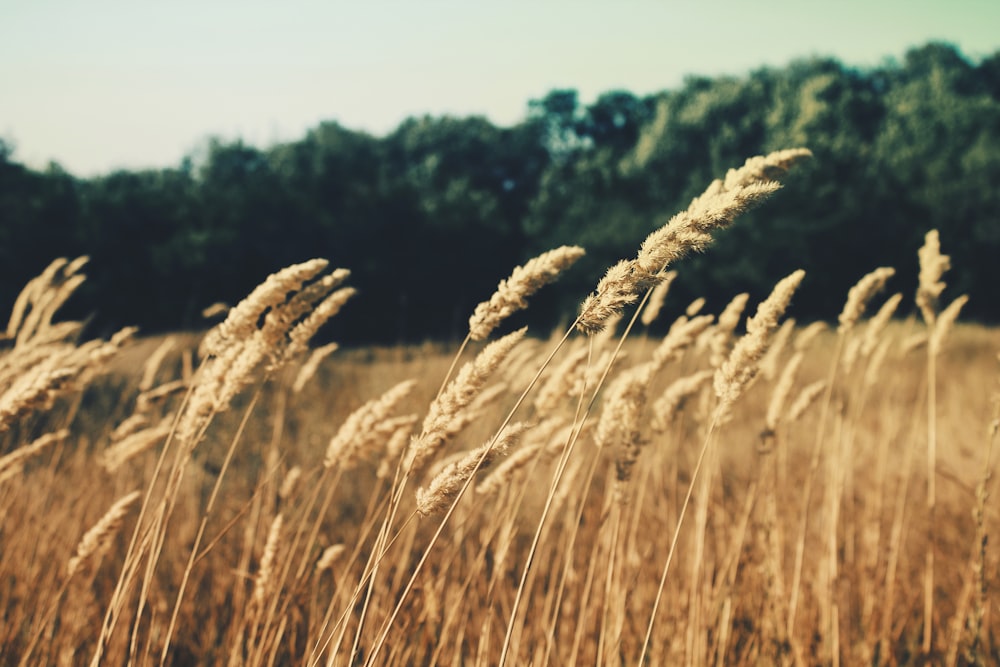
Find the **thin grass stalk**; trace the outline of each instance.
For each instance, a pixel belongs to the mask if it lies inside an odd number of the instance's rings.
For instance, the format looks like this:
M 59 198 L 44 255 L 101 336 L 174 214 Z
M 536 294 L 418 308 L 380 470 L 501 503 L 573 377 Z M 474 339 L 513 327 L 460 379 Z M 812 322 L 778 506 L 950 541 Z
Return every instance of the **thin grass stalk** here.
M 366 664 L 373 664 L 386 639 L 392 623 L 398 614 L 406 597 L 410 591 L 429 554 L 468 488 L 472 483 L 474 476 L 474 472 L 465 482 L 450 505 L 412 574 L 401 596 L 374 646 Z M 535 374 L 533 378 L 517 400 L 494 436 L 493 441 L 509 425 L 514 415 L 526 398 L 558 351 L 560 350 L 574 330 L 575 323 L 566 332 Z M 487 449 L 480 459 L 480 466 L 488 453 Z
M 395 475 L 398 484 L 394 482 L 392 496 L 387 518 L 383 525 L 372 557 L 376 562 L 381 560 L 385 553 L 380 553 L 380 545 L 384 543 L 392 526 L 395 521 L 400 503 L 416 459 L 411 457 L 410 451 L 413 447 L 412 442 L 410 448 L 399 461 Z M 443 395 L 449 379 L 461 355 L 471 338 L 471 331 L 466 337 L 455 356 L 443 382 L 435 398 L 431 404 L 433 410 L 437 400 Z M 510 421 L 513 415 L 544 369 L 544 364 L 532 382 L 519 399 L 499 430 L 503 430 Z M 367 603 L 362 610 L 362 615 L 357 633 L 359 637 L 362 630 L 367 611 Z M 377 569 L 368 580 L 369 596 L 377 576 Z M 553 357 L 567 337 L 568 333 L 551 354 L 549 360 Z M 455 503 L 457 503 L 468 486 L 464 485 Z M 400 479 L 400 470 L 404 471 Z M 450 516 L 450 511 L 446 516 Z
M 160 500 L 159 510 L 150 529 L 151 544 L 146 564 L 146 569 L 141 588 L 134 622 L 131 634 L 131 643 L 129 651 L 130 658 L 135 654 L 142 616 L 142 612 L 152 585 L 155 572 L 167 535 L 167 525 L 175 507 L 184 471 L 194 444 L 182 443 L 175 455 L 174 464 L 164 490 L 164 497 Z M 195 443 L 203 438 L 211 421 L 211 417 L 203 423 L 196 435 Z M 213 417 L 216 411 L 214 405 L 210 413 Z
M 360 591 L 356 589 L 352 597 L 343 604 L 344 612 L 330 632 L 329 637 L 324 643 L 323 638 L 333 616 L 336 602 L 345 594 L 346 589 L 338 589 L 337 595 L 328 604 L 318 632 L 316 634 L 317 640 L 309 656 L 307 664 L 317 664 L 313 660 L 315 656 L 317 662 L 338 629 L 341 631 L 334 644 L 331 660 L 342 642 L 346 631 L 346 617 L 355 602 Z M 363 524 L 367 527 L 358 538 L 357 543 L 348 562 L 352 563 L 356 561 L 370 532 L 374 525 L 371 521 L 367 521 Z M 383 510 L 382 503 L 387 509 L 389 500 L 387 497 L 378 503 L 372 505 L 372 510 L 365 515 L 373 518 Z M 362 579 L 372 576 L 369 570 L 364 570 Z
M 70 584 L 71 578 L 67 577 L 60 585 L 58 590 L 42 615 L 37 628 L 31 632 L 30 638 L 18 663 L 18 667 L 27 667 L 32 664 L 30 659 L 35 649 L 45 633 L 45 630 L 52 622 L 63 603 L 63 599 Z
M 810 463 L 802 496 L 802 505 L 790 596 L 786 634 L 791 638 L 795 636 L 794 634 L 802 572 L 806 534 L 808 527 L 809 509 L 820 464 L 826 425 L 832 400 L 833 389 L 845 343 L 845 335 L 838 335 L 835 349 L 828 370 L 815 441 L 810 458 Z
M 359 596 L 362 589 L 367 585 L 368 580 L 372 575 L 371 571 L 369 574 L 362 579 L 348 603 L 344 606 L 344 610 L 324 642 L 321 638 L 318 645 L 313 651 L 313 657 L 309 660 L 308 665 L 313 666 L 318 664 L 318 657 L 322 655 L 326 650 L 333 638 L 333 635 L 342 627 L 346 627 L 346 620 Z M 413 519 L 417 516 L 415 510 L 403 523 L 386 545 L 385 552 L 387 552 L 393 545 Z M 337 645 L 342 641 L 343 634 L 342 633 Z M 381 559 L 374 564 L 379 565 Z
M 859 530 L 849 527 L 845 528 L 844 563 L 850 565 L 861 581 L 861 588 L 875 588 L 874 573 L 876 569 L 881 537 L 876 534 L 873 545 L 869 540 L 866 528 L 870 525 L 880 527 L 884 498 L 885 470 L 888 453 L 888 446 L 880 446 L 875 456 L 875 478 L 881 481 L 874 487 L 875 496 L 874 507 L 856 507 L 845 515 L 845 520 L 853 520 Z M 854 381 L 847 394 L 853 398 L 849 415 L 844 424 L 846 434 L 840 439 L 842 443 L 840 465 L 844 483 L 838 494 L 838 504 L 845 498 L 851 503 L 855 497 L 856 487 L 854 472 L 858 462 L 856 443 L 857 425 L 861 423 L 870 399 L 871 385 L 867 378 L 878 362 L 869 354 L 873 348 L 869 347 L 869 352 L 860 352 L 866 356 L 864 367 L 852 374 Z M 870 618 L 875 600 L 875 595 L 867 595 L 857 613 L 862 628 L 871 628 Z M 872 651 L 869 632 L 863 631 L 858 642 L 868 659 Z M 848 608 L 846 618 L 852 618 L 856 612 Z M 856 545 L 855 533 L 860 533 L 860 545 Z M 837 544 L 830 542 L 829 546 L 832 550 Z M 873 320 L 869 327 L 878 326 Z M 859 520 L 855 519 L 859 515 L 863 517 Z M 872 576 L 865 576 L 870 571 Z
M 722 415 L 721 410 L 716 410 L 714 413 L 696 461 L 686 493 L 679 512 L 677 521 L 665 563 L 662 570 L 657 592 L 651 612 L 638 664 L 645 664 L 646 659 L 657 614 L 665 586 L 667 577 L 677 546 L 680 532 L 693 492 L 695 483 L 712 443 Z
M 601 457 L 593 456 L 588 470 L 587 475 L 581 487 L 582 491 L 570 532 L 568 544 L 564 551 L 565 559 L 552 610 L 551 619 L 548 624 L 544 664 L 549 664 L 549 658 L 554 641 L 556 628 L 558 624 L 562 598 L 568 577 L 573 564 L 573 556 L 582 516 L 586 508 L 586 501 Z M 578 438 L 582 429 L 582 422 L 580 427 L 574 427 L 568 435 L 567 446 Z M 579 420 L 585 394 L 585 391 L 580 394 L 574 419 L 574 425 Z
M 378 571 L 378 564 L 386 554 L 388 547 L 391 527 L 395 522 L 402 497 L 410 475 L 410 468 L 404 466 L 405 455 L 397 461 L 393 482 L 390 486 L 390 498 L 386 518 L 382 523 L 376 539 L 372 554 L 365 566 L 362 578 L 358 585 L 352 598 L 352 604 L 359 594 L 361 587 L 367 588 L 354 644 L 354 649 L 360 637 L 368 609 L 368 602 L 372 594 Z M 471 338 L 468 334 L 454 357 L 434 400 L 441 396 L 461 355 Z M 335 653 L 341 642 L 342 636 L 337 642 L 331 655 Z M 413 514 L 405 521 L 404 525 L 414 518 Z M 346 612 L 341 621 L 346 621 Z M 346 632 L 346 624 L 342 629 Z
M 937 350 L 935 345 L 929 344 L 927 348 L 927 410 L 926 497 L 926 509 L 929 527 L 927 547 L 925 557 L 923 623 L 923 633 L 922 648 L 924 655 L 930 655 L 932 648 L 933 630 L 934 583 L 934 564 L 936 497 L 937 422 L 936 398 L 937 370 Z
M 609 648 L 618 654 L 621 661 L 626 659 L 623 636 L 625 621 L 628 614 L 628 591 L 634 590 L 642 571 L 640 566 L 641 560 L 638 551 L 638 531 L 645 499 L 645 493 L 649 485 L 652 466 L 643 466 L 640 471 L 640 478 L 635 487 L 634 496 L 623 506 L 631 511 L 622 522 L 626 535 L 620 549 L 621 564 L 616 582 L 618 586 L 621 603 L 617 610 L 614 627 L 612 629 L 614 642 Z M 632 569 L 631 575 L 626 585 L 626 568 Z
M 709 510 L 712 500 L 712 491 L 715 479 L 720 474 L 717 448 L 709 447 L 704 473 L 692 479 L 691 486 L 698 485 L 699 491 L 695 498 L 695 508 L 693 532 L 695 542 L 690 560 L 690 571 L 687 577 L 691 587 L 689 594 L 688 618 L 686 638 L 686 656 L 688 664 L 706 664 L 708 647 L 707 623 L 705 621 L 706 610 L 711 604 L 709 597 L 711 585 L 707 573 L 705 546 L 708 527 Z
M 587 573 L 584 583 L 580 601 L 572 649 L 567 664 L 576 665 L 580 664 L 579 654 L 584 635 L 587 631 L 587 619 L 590 608 L 590 598 L 592 593 L 597 564 L 600 560 L 599 556 L 601 541 L 598 539 L 593 542 L 591 554 L 587 560 L 588 564 Z M 595 653 L 595 664 L 600 664 L 600 656 Z
M 896 578 L 903 537 L 904 524 L 906 515 L 908 491 L 912 475 L 913 459 L 913 447 L 905 447 L 902 468 L 902 478 L 897 491 L 894 514 L 889 540 L 885 579 L 886 584 L 885 597 L 885 603 L 883 611 L 880 635 L 876 650 L 876 657 L 880 659 L 884 656 L 888 660 L 890 649 L 894 603 L 895 603 Z
M 724 560 L 722 570 L 724 574 L 724 589 L 717 586 L 711 591 L 716 593 L 727 590 L 733 590 L 736 584 L 741 565 L 741 556 L 749 529 L 751 519 L 759 497 L 760 483 L 752 482 L 747 494 L 727 556 Z M 729 630 L 727 630 L 724 637 L 720 637 L 715 646 L 716 655 L 724 651 L 727 643 Z M 712 611 L 719 607 L 717 599 L 713 599 Z M 706 664 L 711 653 L 711 647 L 707 647 Z M 711 588 L 710 582 L 706 587 Z M 706 623 L 706 634 L 708 627 Z
M 483 540 L 475 559 L 475 564 L 478 565 L 485 560 L 485 556 L 493 539 L 500 531 L 502 526 L 500 521 L 493 521 L 488 524 L 489 535 Z M 448 637 L 452 625 L 458 617 L 460 611 L 456 606 L 448 609 L 440 631 L 441 637 Z M 465 593 L 470 588 L 473 578 L 479 572 L 470 568 L 470 572 L 465 577 L 459 588 L 459 597 L 465 599 Z M 429 665 L 437 665 L 446 644 L 442 641 L 436 645 L 429 661 Z M 497 579 L 495 575 L 491 578 L 490 587 L 486 597 L 488 602 Z
M 284 623 L 287 608 L 294 593 L 294 588 L 292 593 L 283 597 L 277 594 L 270 597 L 269 605 L 263 612 L 264 624 L 260 631 L 261 638 L 258 648 L 260 653 L 264 652 L 269 643 L 275 652 L 277 651 L 276 638 L 268 642 L 268 636 L 273 620 L 280 617 Z M 299 543 L 304 525 L 314 504 L 304 510 L 300 510 L 300 520 L 296 527 L 290 546 L 287 550 L 287 557 L 281 560 L 277 578 L 272 574 L 272 590 L 279 592 L 285 587 L 289 572 L 291 571 L 292 557 Z M 311 545 L 315 543 L 315 532 L 302 551 L 301 566 L 309 562 L 309 554 Z M 336 490 L 340 477 L 339 469 L 330 487 Z M 328 504 L 320 508 L 319 517 L 324 516 L 328 508 Z M 293 579 L 293 587 L 297 586 L 301 581 L 301 575 Z M 327 497 L 327 504 L 332 494 L 332 490 Z M 313 502 L 318 494 L 313 494 Z M 321 475 L 321 479 L 325 479 L 326 475 Z
M 129 654 L 130 658 L 135 654 L 142 616 L 154 577 L 156 568 L 167 536 L 167 525 L 175 507 L 184 471 L 194 444 L 203 438 L 216 412 L 214 405 L 210 412 L 211 417 L 202 423 L 192 444 L 182 443 L 176 452 L 173 467 L 167 480 L 163 498 L 160 502 L 159 510 L 153 520 L 149 535 L 151 540 L 144 574 L 131 635 Z
M 68 562 L 66 575 L 46 611 L 42 615 L 36 631 L 31 633 L 31 637 L 18 665 L 27 665 L 35 647 L 41 639 L 45 629 L 54 618 L 61 605 L 63 598 L 74 575 L 91 560 L 99 557 L 107 547 L 109 542 L 117 533 L 121 522 L 128 511 L 130 505 L 141 495 L 139 491 L 134 491 L 118 499 L 112 506 L 84 535 L 78 543 L 75 555 Z
M 608 627 L 611 623 L 609 617 L 614 589 L 614 583 L 616 567 L 620 564 L 616 558 L 621 529 L 621 503 L 612 500 L 610 511 L 610 534 L 605 579 L 600 628 L 598 635 L 597 659 L 604 664 L 611 664 L 612 655 L 606 654 L 608 638 Z
M 990 425 L 990 430 L 984 459 L 983 474 L 976 488 L 977 504 L 974 514 L 976 521 L 976 531 L 971 568 L 976 582 L 976 592 L 972 614 L 967 623 L 971 638 L 965 657 L 970 665 L 980 666 L 985 665 L 984 656 L 986 643 L 984 639 L 984 619 L 989 605 L 988 590 L 987 557 L 988 534 L 986 527 L 986 509 L 989 496 L 989 484 L 992 478 L 992 456 L 1000 426 L 1000 395 L 994 397 L 995 405 L 994 417 Z
M 559 462 L 537 525 L 512 608 L 502 651 L 499 662 L 500 667 L 504 666 L 510 646 L 513 631 L 528 572 L 530 570 L 539 541 L 541 532 L 551 508 L 556 489 L 561 481 L 567 463 L 582 429 L 596 402 L 598 394 L 613 366 L 628 335 L 638 319 L 652 290 L 646 290 L 641 302 L 636 308 L 628 325 L 621 336 L 600 380 L 598 381 L 591 399 L 581 418 L 580 426 L 565 448 Z M 576 321 L 571 325 L 563 339 L 564 342 L 581 321 L 579 316 Z
M 208 518 L 213 509 L 223 481 L 235 454 L 236 447 L 244 432 L 257 402 L 261 396 L 262 386 L 257 389 L 247 407 L 231 441 L 207 502 L 195 539 L 190 549 L 189 557 L 178 590 L 168 626 L 163 641 L 163 646 L 160 658 L 161 667 L 166 663 L 171 640 L 187 584 L 194 565 L 196 555 L 207 526 Z
M 131 588 L 134 575 L 144 551 L 140 544 L 140 535 L 144 535 L 144 522 L 153 492 L 171 446 L 175 441 L 176 432 L 180 417 L 192 397 L 196 379 L 203 373 L 200 366 L 194 374 L 183 399 L 175 414 L 169 434 L 157 460 L 141 504 L 135 528 L 125 555 L 124 563 L 104 616 L 91 662 L 91 667 L 99 667 L 103 654 L 105 645 L 116 626 L 118 617 L 121 612 L 127 590 Z

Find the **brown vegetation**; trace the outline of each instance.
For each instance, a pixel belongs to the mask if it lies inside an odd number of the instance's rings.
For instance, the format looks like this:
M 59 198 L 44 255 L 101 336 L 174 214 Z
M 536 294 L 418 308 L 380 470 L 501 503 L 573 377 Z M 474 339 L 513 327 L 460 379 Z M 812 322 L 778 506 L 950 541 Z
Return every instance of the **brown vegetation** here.
M 0 658 L 1 664 L 510 664 L 994 664 L 1000 657 L 990 592 L 996 584 L 997 558 L 987 539 L 1000 520 L 989 500 L 997 425 L 997 332 L 970 325 L 951 328 L 965 297 L 938 312 L 948 261 L 929 235 L 914 317 L 890 322 L 902 299 L 891 295 L 866 323 L 893 271 L 882 267 L 861 279 L 846 297 L 836 332 L 780 321 L 804 274 L 791 272 L 739 327 L 749 297 L 691 307 L 659 340 L 650 333 L 677 258 L 706 246 L 741 211 L 780 188 L 775 179 L 809 153 L 800 149 L 749 160 L 646 240 L 636 257 L 612 268 L 569 327 L 542 341 L 520 330 L 478 344 L 532 293 L 580 255 L 572 248 L 519 268 L 474 315 L 469 336 L 457 352 L 433 347 L 305 352 L 314 332 L 352 296 L 347 274 L 315 259 L 272 275 L 207 335 L 131 341 L 127 330 L 104 342 L 77 343 L 78 323 L 52 323 L 54 313 L 80 283 L 81 262 L 56 261 L 18 300 L 0 350 Z

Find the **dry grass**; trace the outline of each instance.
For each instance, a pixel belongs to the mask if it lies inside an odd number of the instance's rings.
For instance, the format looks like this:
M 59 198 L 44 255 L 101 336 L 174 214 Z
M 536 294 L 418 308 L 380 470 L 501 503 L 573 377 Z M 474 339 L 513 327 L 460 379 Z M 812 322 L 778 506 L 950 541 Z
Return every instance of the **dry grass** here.
M 989 476 L 995 460 L 998 331 L 961 323 L 944 336 L 960 306 L 937 313 L 940 271 L 916 306 L 874 295 L 892 274 L 882 269 L 851 290 L 836 332 L 779 323 L 802 273 L 791 274 L 742 329 L 745 294 L 726 304 L 704 303 L 676 321 L 662 340 L 651 337 L 645 299 L 674 259 L 710 243 L 709 233 L 778 186 L 771 181 L 805 154 L 785 151 L 734 170 L 644 244 L 636 258 L 609 272 L 574 324 L 546 340 L 515 334 L 449 349 L 434 346 L 325 351 L 311 362 L 305 358 L 307 338 L 351 295 L 344 272 L 313 261 L 273 275 L 209 335 L 78 343 L 76 323 L 52 323 L 58 307 L 80 283 L 81 262 L 55 262 L 17 301 L 0 359 L 0 664 L 501 664 L 997 664 L 1000 623 L 990 603 L 999 561 L 987 538 L 1000 524 Z M 527 294 L 504 297 L 517 271 L 482 313 L 492 330 Z M 887 319 L 896 308 L 931 314 L 932 322 Z M 611 323 L 630 303 L 638 304 L 621 333 Z

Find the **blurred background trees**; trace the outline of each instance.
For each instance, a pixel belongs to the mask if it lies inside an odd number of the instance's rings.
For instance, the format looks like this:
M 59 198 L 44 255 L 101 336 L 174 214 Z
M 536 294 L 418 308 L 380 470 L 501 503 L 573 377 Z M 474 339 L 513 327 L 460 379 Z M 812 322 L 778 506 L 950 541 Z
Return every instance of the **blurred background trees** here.
M 778 278 L 799 267 L 808 273 L 792 312 L 802 319 L 834 318 L 850 284 L 877 265 L 893 265 L 900 271 L 891 288 L 912 294 L 916 278 L 916 252 L 926 231 L 936 227 L 955 267 L 948 277 L 955 294 L 969 292 L 968 316 L 991 322 L 1000 316 L 1000 52 L 974 63 L 949 44 L 931 43 L 872 70 L 857 70 L 830 59 L 804 60 L 738 77 L 690 77 L 677 89 L 643 97 L 613 90 L 584 105 L 574 90 L 555 90 L 529 104 L 521 124 L 499 128 L 483 118 L 413 117 L 382 138 L 324 122 L 298 141 L 265 148 L 213 140 L 175 168 L 76 178 L 55 164 L 38 171 L 17 163 L 14 146 L 0 141 L 0 307 L 7 311 L 21 286 L 56 256 L 91 255 L 86 288 L 68 307 L 102 330 L 133 323 L 149 331 L 201 326 L 200 309 L 216 301 L 236 302 L 270 271 L 317 255 L 349 269 L 360 292 L 332 333 L 343 342 L 390 342 L 463 337 L 469 313 L 517 263 L 562 243 L 582 244 L 589 255 L 556 285 L 539 295 L 522 319 L 544 327 L 569 318 L 609 264 L 633 253 L 646 234 L 681 209 L 711 181 L 750 156 L 785 147 L 808 146 L 816 158 L 793 175 L 784 191 L 720 236 L 711 252 L 680 264 L 674 304 L 677 309 L 701 294 L 716 310 L 741 290 L 764 296 Z

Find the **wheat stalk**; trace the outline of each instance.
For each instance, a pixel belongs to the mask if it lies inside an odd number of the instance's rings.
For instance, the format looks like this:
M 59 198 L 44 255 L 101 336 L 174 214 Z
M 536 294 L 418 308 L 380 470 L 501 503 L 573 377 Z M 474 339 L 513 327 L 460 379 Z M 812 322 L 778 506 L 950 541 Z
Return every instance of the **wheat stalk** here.
M 663 279 L 652 290 L 645 306 L 642 312 L 640 320 L 643 325 L 648 327 L 657 319 L 664 303 L 670 287 L 677 276 L 677 271 L 669 271 L 664 273 Z
M 329 442 L 324 459 L 323 465 L 328 468 L 334 466 L 351 468 L 363 454 L 381 444 L 396 431 L 397 423 L 388 422 L 390 416 L 397 406 L 416 386 L 416 380 L 411 379 L 399 383 L 388 390 L 381 396 L 366 403 L 352 413 Z
M 792 297 L 805 275 L 804 271 L 798 270 L 777 283 L 768 298 L 759 305 L 756 314 L 747 321 L 747 333 L 737 342 L 728 358 L 716 372 L 714 379 L 715 392 L 720 402 L 720 410 L 724 412 L 734 402 L 757 374 L 759 361 L 767 349 L 771 332 L 776 328 L 779 319 L 787 308 Z
M 636 301 L 640 292 L 664 280 L 666 268 L 691 252 L 703 251 L 712 241 L 711 233 L 728 227 L 737 215 L 760 203 L 782 187 L 775 179 L 797 162 L 812 155 L 807 149 L 789 149 L 750 159 L 739 169 L 730 170 L 725 179 L 717 180 L 683 212 L 677 214 L 663 226 L 650 234 L 641 245 L 636 259 L 623 261 L 613 266 L 599 283 L 596 292 L 584 301 L 576 325 L 580 331 L 590 334 L 600 331 L 608 317 L 621 311 L 625 306 Z
M 262 608 L 266 596 L 270 594 L 270 585 L 283 524 L 283 514 L 278 514 L 272 520 L 256 577 L 251 599 L 254 605 Z
M 711 352 L 710 362 L 713 367 L 718 368 L 726 359 L 730 351 L 730 344 L 733 338 L 733 333 L 738 325 L 749 298 L 749 293 L 741 293 L 733 297 L 720 315 L 709 339 L 709 344 Z
M 120 528 L 125 515 L 130 507 L 141 495 L 140 491 L 133 491 L 119 499 L 85 534 L 77 546 L 76 553 L 67 563 L 67 576 L 71 577 L 87 563 L 94 559 L 107 548 Z
M 918 251 L 918 255 L 920 267 L 918 288 L 915 300 L 928 326 L 932 326 L 936 318 L 937 302 L 946 285 L 940 280 L 944 273 L 950 269 L 950 256 L 941 254 L 938 230 L 930 230 L 925 236 L 925 243 Z
M 523 423 L 515 423 L 510 425 L 494 438 L 492 438 L 479 447 L 466 453 L 461 459 L 447 466 L 431 480 L 427 487 L 418 489 L 416 493 L 416 511 L 422 516 L 428 516 L 442 512 L 448 509 L 468 480 L 476 471 L 489 466 L 494 460 L 506 454 L 509 449 L 517 443 L 528 426 Z
M 36 455 L 48 447 L 64 440 L 69 436 L 69 430 L 63 429 L 41 436 L 30 443 L 0 457 L 0 484 L 23 471 L 24 461 Z
M 880 267 L 866 275 L 849 290 L 848 297 L 843 309 L 838 318 L 839 324 L 838 332 L 842 334 L 852 329 L 863 314 L 870 300 L 883 289 L 887 281 L 896 273 L 892 267 Z
M 329 263 L 323 259 L 314 259 L 307 262 L 290 266 L 270 275 L 236 306 L 230 310 L 225 320 L 207 334 L 201 345 L 201 352 L 203 357 L 220 355 L 226 347 L 250 337 L 257 329 L 260 316 L 267 310 L 285 302 L 289 292 L 297 291 L 306 282 L 325 270 Z
M 577 246 L 562 246 L 542 254 L 515 268 L 509 277 L 499 283 L 496 291 L 490 299 L 479 304 L 469 320 L 469 335 L 471 340 L 478 341 L 486 339 L 499 323 L 514 313 L 529 306 L 526 299 L 545 285 L 553 281 L 563 272 L 585 254 L 584 249 Z
M 526 327 L 488 344 L 473 361 L 465 365 L 456 377 L 432 403 L 424 420 L 421 434 L 412 441 L 407 456 L 406 468 L 412 473 L 420 471 L 439 452 L 454 429 L 454 423 L 482 389 L 487 380 L 511 351 L 524 337 Z
M 333 342 L 313 350 L 306 362 L 301 367 L 292 385 L 292 392 L 298 394 L 311 379 L 315 374 L 323 360 L 338 349 L 339 345 Z

